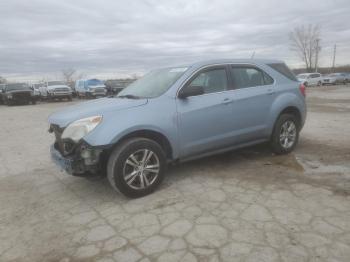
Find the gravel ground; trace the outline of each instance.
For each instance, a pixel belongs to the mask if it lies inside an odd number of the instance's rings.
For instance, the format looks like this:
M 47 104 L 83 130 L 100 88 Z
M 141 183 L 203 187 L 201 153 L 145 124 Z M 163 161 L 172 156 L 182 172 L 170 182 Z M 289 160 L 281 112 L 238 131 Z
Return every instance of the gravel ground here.
M 91 182 L 81 178 L 71 177 L 61 172 L 50 162 L 48 149 L 54 138 L 47 131 L 46 117 L 52 112 L 66 106 L 69 102 L 45 103 L 33 106 L 0 107 L 1 130 L 0 135 L 0 261 L 168 261 L 349 261 L 350 253 L 350 86 L 308 88 L 308 118 L 301 135 L 300 143 L 294 153 L 286 156 L 275 156 L 263 145 L 170 167 L 169 173 L 160 189 L 150 196 L 134 200 L 129 200 L 114 192 L 105 180 Z

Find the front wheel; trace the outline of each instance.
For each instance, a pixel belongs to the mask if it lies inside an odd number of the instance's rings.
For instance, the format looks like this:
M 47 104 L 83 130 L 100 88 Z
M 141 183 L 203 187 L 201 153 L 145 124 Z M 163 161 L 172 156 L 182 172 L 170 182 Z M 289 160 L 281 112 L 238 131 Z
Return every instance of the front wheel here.
M 126 196 L 132 198 L 142 197 L 151 193 L 156 189 L 163 180 L 166 167 L 166 158 L 163 150 L 157 142 L 144 138 L 132 138 L 125 141 L 113 151 L 109 158 L 107 166 L 107 176 L 110 183 L 113 188 L 119 191 Z
M 271 139 L 271 146 L 274 153 L 279 154 L 285 154 L 289 153 L 294 149 L 298 142 L 299 136 L 299 127 L 298 129 L 299 124 L 297 119 L 294 115 L 290 114 L 283 114 L 279 116 L 276 122 Z

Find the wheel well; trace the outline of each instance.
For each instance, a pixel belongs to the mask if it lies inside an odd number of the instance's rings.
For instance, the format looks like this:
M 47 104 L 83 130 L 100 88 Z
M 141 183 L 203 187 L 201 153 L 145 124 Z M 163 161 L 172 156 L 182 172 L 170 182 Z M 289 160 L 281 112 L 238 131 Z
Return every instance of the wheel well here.
M 300 111 L 295 107 L 291 106 L 286 108 L 279 114 L 279 116 L 283 114 L 290 114 L 294 115 L 297 119 L 298 123 L 298 128 L 300 128 L 301 122 L 301 115 Z
M 166 155 L 167 159 L 172 159 L 173 154 L 171 145 L 168 139 L 162 134 L 158 132 L 150 130 L 139 130 L 130 133 L 121 138 L 116 144 L 119 144 L 120 142 L 130 138 L 137 137 L 147 138 L 156 142 L 161 146 L 164 151 Z

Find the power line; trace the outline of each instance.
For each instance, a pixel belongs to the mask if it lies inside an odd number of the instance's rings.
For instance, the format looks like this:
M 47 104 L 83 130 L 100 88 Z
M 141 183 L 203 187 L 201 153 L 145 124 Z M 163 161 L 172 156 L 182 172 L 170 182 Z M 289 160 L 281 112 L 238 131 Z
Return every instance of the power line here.
M 316 40 L 316 51 L 315 66 L 315 72 L 319 71 L 318 70 L 318 58 L 320 49 L 319 44 L 320 39 L 318 37 Z
M 332 68 L 332 72 L 334 72 L 335 65 L 336 51 L 336 43 L 334 46 L 333 57 Z

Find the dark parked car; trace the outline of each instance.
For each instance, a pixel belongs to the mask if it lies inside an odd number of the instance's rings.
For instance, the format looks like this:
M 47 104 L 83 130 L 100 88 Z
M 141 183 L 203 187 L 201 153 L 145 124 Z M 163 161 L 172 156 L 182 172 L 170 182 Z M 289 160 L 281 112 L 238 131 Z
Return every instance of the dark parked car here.
M 121 91 L 126 87 L 135 81 L 137 79 L 116 79 L 112 80 L 109 80 L 105 81 L 105 85 L 109 94 L 117 94 Z
M 3 87 L 1 92 L 2 96 L 2 100 L 4 104 L 10 105 L 18 103 L 24 104 L 28 104 L 30 103 L 35 104 L 36 102 L 36 98 L 33 93 L 33 92 L 27 84 L 21 83 L 10 83 L 12 84 L 7 84 Z
M 4 90 L 5 84 L 0 84 L 0 104 L 4 103 L 3 102 L 3 98 L 1 97 L 3 97 L 2 92 L 3 88 Z

